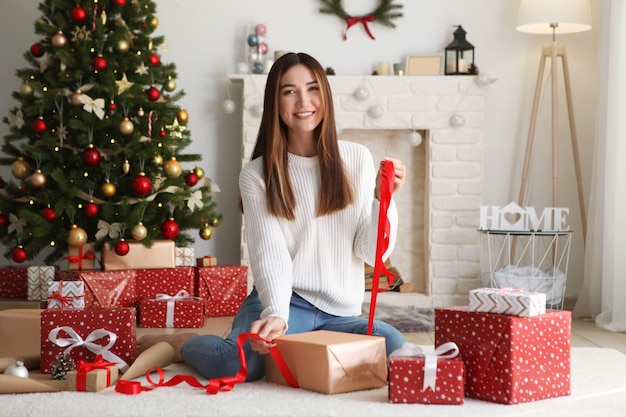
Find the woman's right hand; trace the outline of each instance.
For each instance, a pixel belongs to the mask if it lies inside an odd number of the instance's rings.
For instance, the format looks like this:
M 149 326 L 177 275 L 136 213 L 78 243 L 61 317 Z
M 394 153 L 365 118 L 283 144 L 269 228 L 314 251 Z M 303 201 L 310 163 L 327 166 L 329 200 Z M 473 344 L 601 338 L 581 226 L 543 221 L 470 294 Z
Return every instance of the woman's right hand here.
M 270 342 L 284 334 L 287 328 L 285 321 L 279 317 L 269 317 L 252 322 L 250 329 L 250 333 L 257 334 L 262 338 Z M 269 344 L 261 340 L 255 339 L 250 339 L 250 343 L 252 350 L 264 355 L 265 354 L 269 353 L 269 348 L 273 346 L 273 344 Z

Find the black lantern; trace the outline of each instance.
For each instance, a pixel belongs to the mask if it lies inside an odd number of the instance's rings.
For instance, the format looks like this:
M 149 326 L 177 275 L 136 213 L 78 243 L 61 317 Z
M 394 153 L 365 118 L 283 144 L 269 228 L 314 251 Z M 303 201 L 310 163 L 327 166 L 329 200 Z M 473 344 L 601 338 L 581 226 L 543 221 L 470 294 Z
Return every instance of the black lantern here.
M 468 75 L 473 74 L 474 62 L 474 46 L 465 39 L 466 31 L 459 24 L 453 34 L 455 39 L 445 48 L 445 75 Z

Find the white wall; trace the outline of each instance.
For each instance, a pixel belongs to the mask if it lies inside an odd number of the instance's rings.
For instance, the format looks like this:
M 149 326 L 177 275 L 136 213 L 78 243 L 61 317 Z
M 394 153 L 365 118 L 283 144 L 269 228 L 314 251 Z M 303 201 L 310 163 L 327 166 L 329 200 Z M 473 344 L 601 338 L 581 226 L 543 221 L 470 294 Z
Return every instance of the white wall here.
M 211 241 L 197 241 L 195 253 L 216 255 L 221 264 L 234 264 L 239 262 L 239 220 L 236 209 L 238 194 L 237 178 L 240 166 L 240 126 L 239 111 L 229 115 L 222 111 L 221 104 L 230 95 L 239 104 L 239 91 L 228 83 L 227 74 L 236 72 L 236 63 L 244 60 L 245 40 L 254 24 L 263 23 L 268 27 L 266 40 L 271 50 L 287 50 L 308 52 L 341 75 L 369 75 L 379 61 L 401 62 L 408 55 L 427 55 L 441 52 L 452 39 L 453 25 L 461 24 L 467 32 L 467 38 L 476 48 L 476 63 L 480 70 L 499 80 L 488 88 L 485 138 L 485 204 L 502 205 L 517 199 L 533 94 L 542 44 L 550 43 L 550 36 L 523 34 L 515 30 L 518 1 L 508 0 L 395 0 L 403 6 L 404 17 L 395 21 L 398 27 L 392 29 L 376 24 L 369 25 L 377 40 L 370 40 L 359 26 L 348 30 L 348 41 L 342 41 L 343 23 L 337 16 L 319 14 L 318 0 L 219 0 L 158 0 L 157 15 L 160 21 L 156 34 L 164 36 L 170 51 L 162 55 L 163 62 L 175 62 L 179 74 L 177 85 L 188 93 L 181 103 L 190 113 L 189 127 L 194 143 L 186 151 L 204 154 L 202 166 L 223 191 L 215 197 L 225 218 Z M 580 34 L 565 35 L 557 39 L 567 44 L 585 192 L 588 198 L 595 117 L 597 30 L 601 0 L 591 0 L 594 30 Z M 33 25 L 38 16 L 38 0 L 6 0 L 1 4 L 0 26 L 0 115 L 5 115 L 14 103 L 9 95 L 22 84 L 14 75 L 16 69 L 26 65 L 21 55 L 39 38 L 34 34 Z M 560 206 L 571 207 L 571 223 L 575 233 L 567 292 L 576 294 L 582 282 L 582 247 L 577 196 L 566 115 L 564 110 L 560 131 L 561 141 Z M 527 205 L 538 207 L 551 206 L 550 127 L 550 98 L 547 94 L 542 101 L 532 167 L 532 187 Z M 344 0 L 346 10 L 352 15 L 362 15 L 372 11 L 379 2 L 375 0 Z M 6 135 L 7 126 L 0 123 L 0 136 Z M 565 110 L 565 101 L 561 96 L 560 107 Z

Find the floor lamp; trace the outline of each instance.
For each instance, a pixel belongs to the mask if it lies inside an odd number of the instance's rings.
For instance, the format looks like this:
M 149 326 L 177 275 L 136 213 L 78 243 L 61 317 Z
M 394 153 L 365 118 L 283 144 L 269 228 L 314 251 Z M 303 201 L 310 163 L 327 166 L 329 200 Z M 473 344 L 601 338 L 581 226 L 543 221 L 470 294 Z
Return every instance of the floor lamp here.
M 587 0 L 521 0 L 519 10 L 517 31 L 536 34 L 552 34 L 552 44 L 543 46 L 534 96 L 530 123 L 524 161 L 518 204 L 523 207 L 526 185 L 528 176 L 539 103 L 541 95 L 546 61 L 549 57 L 551 64 L 551 106 L 552 128 L 551 132 L 552 146 L 552 184 L 553 206 L 557 208 L 558 194 L 558 116 L 557 86 L 558 59 L 561 58 L 563 73 L 575 170 L 582 223 L 583 243 L 586 239 L 586 214 L 582 186 L 580 162 L 577 140 L 567 56 L 565 45 L 556 43 L 556 34 L 562 34 L 580 32 L 591 29 L 589 4 Z

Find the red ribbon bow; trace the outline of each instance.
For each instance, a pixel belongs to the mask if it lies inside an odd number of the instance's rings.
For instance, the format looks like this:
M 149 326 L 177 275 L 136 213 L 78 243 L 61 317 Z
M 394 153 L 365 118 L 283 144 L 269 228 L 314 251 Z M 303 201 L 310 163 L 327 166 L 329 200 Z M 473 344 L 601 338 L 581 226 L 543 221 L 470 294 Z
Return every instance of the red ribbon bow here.
M 374 22 L 374 15 L 367 15 L 365 16 L 355 17 L 351 16 L 345 19 L 347 25 L 344 31 L 344 41 L 347 40 L 347 32 L 350 27 L 358 23 L 361 23 L 365 31 L 373 41 L 375 38 L 370 31 L 368 24 L 368 22 Z
M 389 244 L 390 226 L 387 214 L 391 199 L 395 176 L 393 163 L 386 159 L 382 164 L 381 180 L 379 200 L 380 200 L 380 207 L 378 219 L 378 231 L 377 238 L 376 255 L 374 267 L 371 295 L 370 309 L 368 321 L 368 329 L 367 334 L 371 336 L 373 329 L 373 325 L 375 313 L 377 293 L 386 291 L 389 285 L 384 289 L 379 289 L 379 281 L 381 273 L 389 278 L 389 284 L 393 283 L 394 278 L 394 274 L 387 270 L 382 257 L 388 248 Z
M 107 374 L 107 380 L 106 385 L 107 387 L 111 385 L 110 366 L 118 365 L 112 362 L 108 362 L 103 359 L 102 355 L 98 354 L 95 358 L 94 362 L 89 362 L 82 360 L 78 362 L 77 368 L 76 391 L 86 391 L 86 377 L 88 372 L 99 369 L 105 369 Z
M 83 250 L 82 246 L 78 248 L 79 252 L 80 253 L 76 256 L 68 256 L 62 259 L 66 259 L 71 263 L 78 263 L 78 270 L 82 270 L 82 263 L 83 259 L 95 259 L 95 256 L 92 250 L 88 250 L 85 254 L 83 254 Z
M 204 385 L 191 375 L 176 375 L 166 382 L 164 370 L 157 367 L 149 369 L 146 373 L 146 378 L 151 387 L 144 387 L 139 382 L 135 381 L 120 380 L 117 384 L 115 390 L 120 393 L 133 395 L 159 387 L 165 387 L 174 386 L 184 382 L 193 387 L 198 388 L 204 388 L 208 394 L 216 394 L 221 391 L 229 391 L 233 389 L 235 384 L 245 382 L 247 375 L 247 368 L 243 346 L 246 340 L 253 338 L 270 343 L 262 338 L 257 334 L 243 333 L 238 336 L 237 341 L 239 357 L 241 364 L 239 371 L 233 376 L 211 379 Z M 295 378 L 289 369 L 277 346 L 273 345 L 269 349 L 272 356 L 287 383 L 294 388 L 298 388 L 298 384 Z M 151 377 L 152 372 L 156 372 L 159 376 L 158 382 L 153 381 Z

